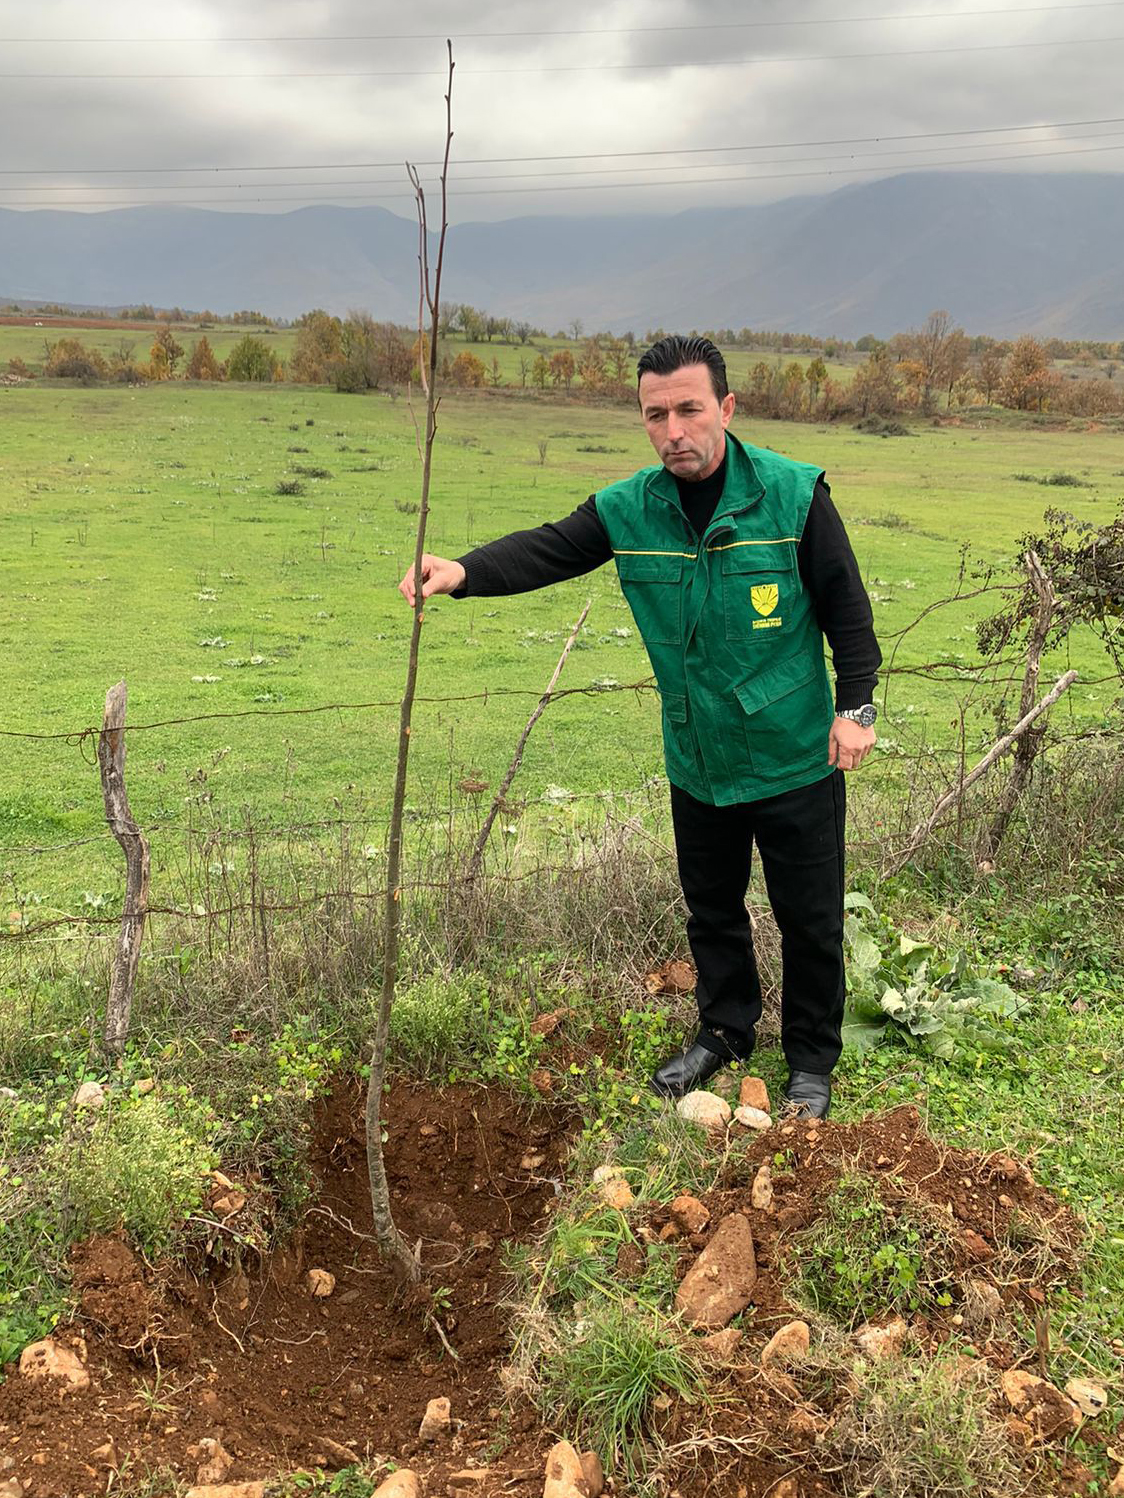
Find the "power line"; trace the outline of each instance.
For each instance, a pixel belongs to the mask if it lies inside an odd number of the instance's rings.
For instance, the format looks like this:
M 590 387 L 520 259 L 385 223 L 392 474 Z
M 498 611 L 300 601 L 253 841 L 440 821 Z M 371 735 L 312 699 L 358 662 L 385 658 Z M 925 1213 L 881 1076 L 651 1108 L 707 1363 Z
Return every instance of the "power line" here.
M 468 68 L 460 62 L 461 75 L 472 78 L 502 76 L 612 72 L 660 71 L 693 68 L 744 67 L 831 61 L 878 60 L 923 56 L 928 57 L 971 53 L 1114 44 L 1124 40 L 1124 36 L 1114 36 L 1027 42 L 1003 42 L 953 47 L 789 56 L 764 55 L 738 59 L 707 59 L 636 63 L 554 65 L 507 68 Z M 142 81 L 301 80 L 446 77 L 444 69 L 399 69 L 319 72 L 127 73 L 0 73 L 0 79 L 7 81 Z
M 708 187 L 721 184 L 753 182 L 772 182 L 811 177 L 826 177 L 887 173 L 886 166 L 856 168 L 815 169 L 808 171 L 667 180 L 658 182 L 578 183 L 568 187 L 502 187 L 459 190 L 450 189 L 449 197 L 490 196 L 514 194 L 643 189 L 652 190 L 670 187 Z M 349 201 L 373 204 L 414 198 L 414 193 L 338 194 L 315 198 L 306 195 L 241 199 L 221 198 L 171 204 L 103 199 L 69 199 L 66 203 L 88 208 L 119 207 L 204 207 L 216 205 L 238 207 L 245 203 L 259 204 L 272 202 L 337 204 Z M 937 163 L 900 166 L 893 175 L 940 171 L 962 166 L 976 168 L 1002 162 L 1042 159 L 1050 157 L 1083 155 L 1124 150 L 1123 144 L 1080 148 L 1073 151 L 1048 151 Z M 35 208 L 46 210 L 48 206 L 42 202 L 20 202 L 5 205 L 10 208 Z M 52 211 L 63 205 L 52 202 L 49 206 Z
M 2 37 L 0 42 L 56 45 L 60 42 L 72 44 L 174 44 L 321 43 L 379 41 L 398 41 L 489 40 L 533 38 L 667 34 L 818 27 L 829 25 L 875 24 L 936 20 L 953 21 L 982 17 L 1019 17 L 1028 14 L 1119 8 L 1124 0 L 1080 0 L 1076 3 L 994 8 L 955 12 L 944 11 L 846 17 L 832 17 L 687 25 L 663 25 L 632 27 L 541 29 L 528 30 L 418 33 L 313 34 L 260 36 L 182 37 L 159 36 L 137 37 L 98 36 L 80 37 Z
M 741 163 L 697 163 L 695 171 L 715 171 L 730 165 L 765 166 L 789 166 L 810 164 L 815 162 L 912 155 L 920 153 L 939 154 L 967 150 L 993 150 L 1009 145 L 1036 146 L 1055 142 L 999 142 L 982 141 L 941 147 L 918 147 L 881 151 L 852 152 L 829 156 L 767 158 Z M 679 162 L 657 166 L 626 166 L 602 168 L 570 168 L 557 170 L 495 174 L 457 175 L 457 183 L 486 182 L 504 183 L 525 178 L 555 178 L 579 176 L 617 176 L 627 173 L 634 175 L 674 172 L 683 168 Z M 402 173 L 393 177 L 326 183 L 322 180 L 231 183 L 228 191 L 241 192 L 260 187 L 301 188 L 402 186 Z M 151 183 L 135 185 L 134 191 L 195 192 L 203 184 Z M 22 185 L 0 186 L 0 192 L 73 193 L 73 185 L 30 186 Z M 1124 131 L 1111 131 L 1089 136 L 1067 136 L 1059 144 L 1120 138 Z M 920 166 L 939 163 L 919 163 L 911 163 Z
M 1124 124 L 1124 117 L 1107 117 L 1094 119 L 1048 122 L 999 127 L 978 127 L 952 130 L 733 145 L 652 149 L 608 152 L 566 153 L 504 157 L 458 157 L 457 166 L 511 164 L 546 161 L 630 159 L 672 155 L 730 154 L 740 151 L 777 150 L 918 140 L 959 138 L 987 134 L 1006 134 L 1042 130 L 1072 129 L 1095 125 Z M 369 162 L 185 167 L 18 168 L 0 168 L 0 176 L 59 175 L 77 176 L 112 175 L 215 173 L 392 169 L 402 167 L 402 160 Z M 438 159 L 417 161 L 418 166 L 441 165 Z

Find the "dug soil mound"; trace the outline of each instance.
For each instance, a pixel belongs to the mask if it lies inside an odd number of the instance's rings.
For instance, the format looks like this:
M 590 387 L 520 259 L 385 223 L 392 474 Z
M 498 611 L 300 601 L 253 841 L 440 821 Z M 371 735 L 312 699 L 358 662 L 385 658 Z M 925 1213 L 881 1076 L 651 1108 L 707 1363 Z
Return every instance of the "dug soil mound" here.
M 474 1492 L 540 1493 L 545 1455 L 557 1434 L 501 1378 L 510 1346 L 503 1244 L 537 1239 L 560 1197 L 573 1114 L 525 1103 L 501 1088 L 396 1085 L 388 1104 L 387 1162 L 397 1222 L 421 1254 L 434 1298 L 407 1291 L 381 1266 L 371 1234 L 360 1089 L 346 1085 L 319 1107 L 314 1158 L 318 1186 L 298 1234 L 267 1259 L 237 1248 L 241 1193 L 210 1205 L 226 1262 L 191 1273 L 146 1266 L 117 1236 L 91 1240 L 72 1257 L 77 1319 L 56 1336 L 86 1363 L 89 1388 L 9 1374 L 0 1389 L 0 1454 L 28 1498 L 76 1498 L 113 1491 L 120 1474 L 164 1471 L 192 1484 L 215 1438 L 228 1458 L 227 1483 L 381 1458 L 415 1468 L 428 1495 L 446 1493 L 451 1473 L 477 1463 L 490 1469 Z M 1032 1314 L 1080 1237 L 1079 1223 L 1011 1159 L 943 1148 L 925 1136 L 916 1109 L 904 1108 L 850 1126 L 782 1121 L 760 1136 L 733 1129 L 718 1187 L 700 1197 L 709 1220 L 685 1229 L 668 1207 L 638 1202 L 628 1213 L 637 1244 L 673 1244 L 682 1281 L 728 1217 L 749 1222 L 757 1283 L 734 1336 L 707 1351 L 710 1384 L 722 1397 L 706 1410 L 665 1398 L 656 1402 L 651 1422 L 665 1444 L 664 1475 L 670 1489 L 745 1498 L 778 1492 L 824 1495 L 853 1491 L 814 1456 L 848 1402 L 846 1379 L 816 1354 L 823 1325 L 815 1320 L 811 1360 L 762 1364 L 762 1350 L 778 1328 L 807 1313 L 793 1299 L 794 1273 L 806 1231 L 818 1222 L 843 1176 L 857 1172 L 885 1186 L 887 1199 L 920 1200 L 941 1222 L 953 1292 L 940 1307 L 907 1315 L 911 1355 L 922 1357 L 955 1335 L 1000 1395 L 1002 1371 L 1032 1359 L 1012 1330 L 1018 1312 Z M 445 1396 L 453 1422 L 434 1443 L 418 1440 L 428 1401 Z M 968 1283 L 991 1285 L 983 1312 L 971 1302 Z M 617 1267 L 623 1296 L 635 1265 L 622 1253 Z M 1027 1421 L 1009 1434 L 1015 1445 L 1037 1439 Z M 760 1191 L 760 1166 L 771 1170 L 771 1200 Z M 776 1488 L 796 1472 L 799 1486 Z
M 80 1316 L 57 1336 L 87 1359 L 90 1388 L 64 1391 L 60 1383 L 9 1376 L 0 1388 L 0 1445 L 30 1498 L 71 1498 L 104 1493 L 112 1468 L 167 1469 L 193 1483 L 201 1461 L 190 1449 L 216 1434 L 233 1460 L 227 1480 L 234 1483 L 315 1464 L 341 1466 L 345 1450 L 358 1458 L 411 1456 L 428 1400 L 446 1395 L 460 1434 L 441 1453 L 463 1466 L 465 1450 L 495 1437 L 498 1370 L 507 1349 L 501 1244 L 534 1236 L 561 1189 L 562 1157 L 570 1117 L 528 1107 L 506 1090 L 452 1086 L 440 1092 L 399 1084 L 388 1102 L 387 1166 L 396 1219 L 411 1246 L 417 1244 L 439 1301 L 440 1333 L 419 1298 L 381 1267 L 372 1234 L 360 1089 L 344 1087 L 319 1109 L 313 1165 L 320 1184 L 299 1233 L 264 1263 L 250 1252 L 210 1273 L 153 1271 L 116 1237 L 94 1239 L 76 1250 L 72 1265 Z M 329 1296 L 312 1294 L 309 1271 L 326 1271 L 335 1283 Z M 227 1255 L 237 1250 L 238 1214 L 220 1235 Z

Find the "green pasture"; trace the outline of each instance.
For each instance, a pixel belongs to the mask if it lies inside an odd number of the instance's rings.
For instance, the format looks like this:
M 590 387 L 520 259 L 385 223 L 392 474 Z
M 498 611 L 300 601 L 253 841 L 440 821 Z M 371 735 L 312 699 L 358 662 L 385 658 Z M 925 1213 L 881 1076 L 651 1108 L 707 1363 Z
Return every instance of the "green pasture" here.
M 147 361 L 157 330 L 164 325 L 157 322 L 132 328 L 72 326 L 58 321 L 45 320 L 41 327 L 0 323 L 0 372 L 6 371 L 10 359 L 20 358 L 34 374 L 41 373 L 48 356 L 47 346 L 64 338 L 77 340 L 85 346 L 97 349 L 107 360 L 121 348 L 131 349 L 132 357 L 138 362 Z M 290 357 L 296 341 L 295 329 L 278 330 L 254 327 L 226 325 L 203 326 L 175 324 L 172 330 L 185 351 L 184 364 L 194 343 L 205 335 L 218 359 L 225 360 L 235 345 L 248 333 L 261 338 L 285 361 Z
M 190 817 L 251 815 L 289 824 L 340 815 L 340 807 L 384 821 L 411 615 L 395 588 L 412 557 L 420 467 L 405 398 L 340 396 L 321 388 L 218 388 L 177 383 L 130 389 L 26 385 L 0 390 L 0 638 L 6 729 L 56 736 L 99 724 L 106 688 L 126 677 L 131 724 L 200 719 L 131 735 L 127 783 L 140 823 L 174 830 Z M 883 440 L 850 429 L 767 423 L 755 428 L 734 423 L 741 437 L 824 464 L 866 577 L 886 658 L 900 668 L 940 659 L 974 663 L 976 603 L 937 609 L 898 642 L 895 634 L 954 589 L 964 545 L 972 566 L 1005 562 L 1052 502 L 1096 522 L 1110 518 L 1124 490 L 1124 436 L 961 424 Z M 610 567 L 556 588 L 507 599 L 441 600 L 428 608 L 419 694 L 475 700 L 417 707 L 410 799 L 417 812 L 465 805 L 458 781 L 472 775 L 495 785 L 585 600 L 593 606 L 561 685 L 575 688 L 638 681 L 650 675 L 646 657 Z M 601 485 L 646 463 L 652 454 L 632 412 L 545 395 L 449 394 L 441 402 L 428 549 L 453 556 L 506 531 L 563 515 Z M 105 831 L 90 741 L 8 739 L 0 773 L 0 848 L 13 885 L 62 903 L 116 884 L 117 849 L 111 844 L 46 856 L 21 853 Z M 634 790 L 661 770 L 657 700 L 652 692 L 568 697 L 550 707 L 532 736 L 515 791 L 528 798 Z M 968 751 L 990 742 L 994 722 L 970 684 L 899 675 L 884 680 L 883 750 L 956 742 L 962 700 L 968 706 Z M 1113 698 L 1104 657 L 1094 641 L 1076 638 L 1043 675 L 1073 663 L 1085 679 L 1069 693 L 1056 721 L 1077 726 L 1102 719 Z M 1072 472 L 1080 486 L 1049 489 L 1011 476 Z M 373 702 L 388 706 L 285 717 L 293 709 Z M 206 721 L 205 714 L 246 712 L 254 716 Z
M 41 327 L 0 323 L 0 372 L 6 370 L 9 360 L 19 357 L 34 374 L 41 373 L 47 358 L 47 345 L 61 338 L 73 338 L 99 351 L 108 359 L 123 347 L 130 347 L 137 362 L 147 360 L 159 323 L 137 328 L 79 327 L 47 319 Z M 495 367 L 502 386 L 521 388 L 532 386 L 531 370 L 540 355 L 549 360 L 556 351 L 568 349 L 579 363 L 585 343 L 564 337 L 541 337 L 523 344 L 492 341 L 467 342 L 455 335 L 441 344 L 441 353 L 452 359 L 467 351 L 483 361 L 490 385 L 495 384 Z M 187 358 L 195 341 L 206 335 L 219 361 L 225 360 L 236 343 L 248 332 L 266 341 L 281 359 L 287 362 L 294 352 L 297 335 L 296 329 L 249 328 L 244 326 L 177 324 L 173 328 Z M 751 368 L 760 361 L 774 369 L 794 361 L 807 368 L 810 356 L 731 348 L 724 350 L 731 386 L 744 388 Z M 848 362 L 828 362 L 830 377 L 839 383 L 849 383 L 864 356 L 852 355 Z

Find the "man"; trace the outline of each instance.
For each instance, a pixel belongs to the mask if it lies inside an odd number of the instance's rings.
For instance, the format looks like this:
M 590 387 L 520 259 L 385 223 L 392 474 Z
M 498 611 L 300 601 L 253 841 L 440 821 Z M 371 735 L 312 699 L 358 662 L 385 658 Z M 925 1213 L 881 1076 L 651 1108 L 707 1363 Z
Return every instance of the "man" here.
M 740 443 L 728 429 L 735 405 L 720 352 L 708 339 L 673 336 L 658 341 L 637 363 L 641 418 L 662 464 L 599 491 L 564 520 L 502 537 L 456 560 L 423 557 L 423 595 L 494 596 L 519 593 L 580 575 L 612 559 L 658 678 L 679 875 L 689 914 L 687 932 L 696 965 L 700 1027 L 694 1040 L 657 1070 L 650 1083 L 662 1096 L 679 1097 L 703 1084 L 728 1061 L 749 1058 L 763 1002 L 745 901 L 755 841 L 782 941 L 782 1044 L 790 1070 L 784 1096 L 792 1109 L 825 1118 L 831 1102 L 831 1073 L 840 1053 L 844 987 L 842 940 L 845 773 L 858 769 L 875 742 L 873 695 L 881 655 L 874 636 L 871 606 L 821 469 Z M 823 637 L 831 646 L 836 683 L 833 703 L 824 660 Z M 413 568 L 399 585 L 408 602 L 414 603 Z

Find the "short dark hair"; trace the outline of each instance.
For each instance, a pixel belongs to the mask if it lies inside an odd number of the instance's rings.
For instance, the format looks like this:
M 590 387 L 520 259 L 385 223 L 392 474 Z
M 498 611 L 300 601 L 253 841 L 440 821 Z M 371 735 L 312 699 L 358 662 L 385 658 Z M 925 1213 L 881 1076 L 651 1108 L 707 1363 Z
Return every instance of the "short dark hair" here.
M 719 403 L 729 394 L 726 367 L 721 352 L 710 339 L 700 336 L 686 336 L 675 334 L 660 339 L 643 354 L 637 365 L 638 382 L 643 373 L 667 375 L 682 367 L 701 364 L 708 369 L 713 390 Z

